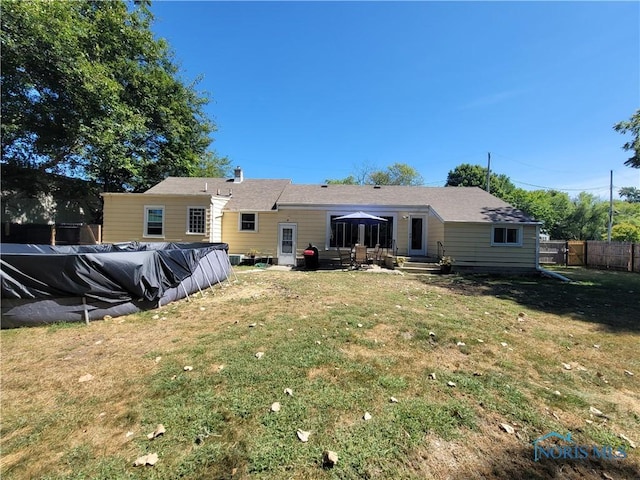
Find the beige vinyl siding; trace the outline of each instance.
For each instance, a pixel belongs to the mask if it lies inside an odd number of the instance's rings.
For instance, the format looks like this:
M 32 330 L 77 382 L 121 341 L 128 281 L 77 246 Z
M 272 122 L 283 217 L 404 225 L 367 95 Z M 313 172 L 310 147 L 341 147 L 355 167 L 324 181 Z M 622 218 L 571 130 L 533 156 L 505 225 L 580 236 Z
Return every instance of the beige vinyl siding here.
M 250 250 L 254 249 L 263 254 L 268 253 L 275 256 L 277 249 L 277 212 L 261 212 L 251 211 L 243 212 L 227 211 L 223 213 L 222 222 L 223 241 L 229 245 L 229 254 L 245 254 Z M 256 213 L 257 231 L 240 231 L 239 226 L 239 221 L 240 213 Z
M 537 230 L 536 225 L 522 225 L 522 246 L 491 246 L 492 223 L 458 223 L 446 222 L 444 226 L 444 246 L 446 250 L 446 255 L 452 256 L 455 261 L 454 265 L 460 267 L 502 270 L 535 270 L 536 266 Z M 510 223 L 508 227 L 514 227 Z
M 427 238 L 427 255 L 436 258 L 438 254 L 438 241 L 444 244 L 444 223 L 436 216 L 430 213 L 428 217 Z
M 291 210 L 287 209 L 279 211 L 259 212 L 225 212 L 222 221 L 222 227 L 224 234 L 224 241 L 229 244 L 229 253 L 234 254 L 245 254 L 253 248 L 261 253 L 268 253 L 276 257 L 278 250 L 278 224 L 283 223 L 295 224 L 297 228 L 296 249 L 298 256 L 302 255 L 303 250 L 311 243 L 319 249 L 319 256 L 324 257 L 326 229 L 326 212 L 310 210 Z M 240 213 L 257 213 L 257 231 L 239 231 L 239 219 Z
M 132 241 L 149 242 L 208 242 L 211 225 L 211 195 L 172 196 L 164 195 L 136 194 L 130 193 L 126 194 L 104 194 L 103 242 L 108 243 Z M 164 208 L 163 222 L 164 227 L 163 236 L 144 237 L 145 211 L 145 206 L 155 206 Z M 187 234 L 187 207 L 205 207 L 206 226 L 204 235 L 196 234 Z

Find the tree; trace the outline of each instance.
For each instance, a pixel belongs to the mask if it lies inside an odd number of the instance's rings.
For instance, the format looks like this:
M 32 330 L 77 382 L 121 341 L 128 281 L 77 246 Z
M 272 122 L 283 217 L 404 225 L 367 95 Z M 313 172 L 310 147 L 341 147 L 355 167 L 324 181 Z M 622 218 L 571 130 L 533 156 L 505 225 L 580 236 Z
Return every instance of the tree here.
M 611 233 L 611 238 L 613 241 L 626 242 L 633 242 L 635 243 L 640 242 L 640 227 L 636 225 L 629 223 L 620 223 L 613 226 Z
M 349 175 L 349 176 L 343 179 L 326 179 L 325 182 L 327 184 L 334 184 L 353 185 L 358 185 L 360 184 L 357 180 L 353 175 Z
M 53 1 L 47 2 L 5 0 L 2 5 L 2 70 L 1 74 L 2 144 L 2 161 L 41 171 L 81 177 L 97 183 L 103 191 L 142 191 L 169 175 L 192 175 L 204 159 L 215 127 L 204 115 L 203 109 L 209 98 L 195 90 L 196 83 L 186 84 L 181 80 L 167 43 L 154 38 L 150 28 L 153 18 L 145 0 L 129 6 L 122 0 L 100 2 L 88 1 Z
M 568 234 L 567 238 L 582 240 L 598 240 L 602 238 L 608 227 L 608 203 L 600 200 L 596 196 L 582 191 L 573 202 L 573 210 L 567 219 L 568 223 L 567 228 Z
M 640 203 L 640 189 L 633 187 L 624 187 L 619 190 L 619 195 L 624 198 L 627 202 L 634 203 Z
M 422 176 L 412 167 L 406 164 L 400 163 L 395 163 L 383 170 L 376 170 L 367 165 L 359 168 L 357 174 L 353 174 L 343 179 L 328 179 L 324 181 L 328 184 L 365 185 L 395 185 L 418 186 L 424 183 Z
M 470 187 L 475 186 L 486 190 L 487 174 L 488 169 L 479 165 L 462 164 L 449 171 L 445 186 L 465 186 Z M 489 177 L 490 185 L 490 193 L 498 197 L 508 201 L 509 195 L 515 190 L 515 186 L 506 175 L 491 173 Z
M 415 186 L 422 185 L 424 181 L 421 175 L 412 167 L 406 164 L 400 163 L 394 163 L 385 170 L 381 170 L 370 173 L 366 183 L 373 185 L 400 185 Z
M 528 191 L 516 188 L 510 195 L 510 203 L 522 210 L 535 219 L 543 224 L 541 229 L 555 239 L 562 239 L 569 238 L 571 234 L 569 230 L 569 218 L 575 207 L 567 193 L 552 190 L 550 191 L 540 190 Z
M 640 108 L 632 116 L 630 120 L 617 123 L 613 128 L 618 132 L 622 134 L 631 133 L 632 135 L 632 139 L 624 144 L 622 148 L 626 151 L 631 151 L 632 155 L 625 163 L 625 165 L 635 168 L 640 168 Z
M 206 152 L 195 167 L 193 171 L 193 176 L 213 178 L 227 177 L 231 172 L 231 163 L 229 157 L 221 157 L 215 152 Z

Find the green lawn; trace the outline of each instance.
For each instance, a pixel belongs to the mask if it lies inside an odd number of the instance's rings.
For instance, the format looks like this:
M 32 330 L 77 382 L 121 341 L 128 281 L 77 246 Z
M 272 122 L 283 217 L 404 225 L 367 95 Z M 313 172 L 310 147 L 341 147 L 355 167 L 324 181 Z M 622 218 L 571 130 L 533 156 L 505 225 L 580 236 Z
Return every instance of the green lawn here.
M 553 279 L 444 275 L 407 276 L 364 272 L 307 272 L 239 269 L 238 282 L 154 311 L 91 323 L 1 331 L 2 412 L 0 473 L 3 479 L 34 478 L 61 479 L 190 479 L 257 478 L 261 479 L 584 478 L 634 478 L 640 470 L 640 453 L 629 444 L 640 444 L 640 275 L 575 269 L 556 269 L 576 281 L 567 284 Z M 626 458 L 534 460 L 533 440 L 549 432 L 570 433 L 578 445 L 609 445 L 625 452 Z M 158 453 L 156 466 L 133 467 L 134 460 L 147 453 Z M 336 451 L 339 461 L 332 469 L 322 465 L 324 450 Z M 167 432 L 151 441 L 146 436 L 162 423 Z M 311 432 L 308 442 L 298 440 L 297 429 Z M 280 412 L 270 411 L 273 402 L 280 402 Z M 511 434 L 501 424 L 514 427 Z

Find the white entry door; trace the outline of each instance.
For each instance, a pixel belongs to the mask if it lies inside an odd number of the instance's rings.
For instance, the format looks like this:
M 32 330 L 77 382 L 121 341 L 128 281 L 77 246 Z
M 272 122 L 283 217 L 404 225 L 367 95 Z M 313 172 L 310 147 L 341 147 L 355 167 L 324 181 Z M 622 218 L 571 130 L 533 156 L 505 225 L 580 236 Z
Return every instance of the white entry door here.
M 278 231 L 278 265 L 296 265 L 296 249 L 297 225 L 290 223 L 280 223 Z
M 410 216 L 409 221 L 409 247 L 408 251 L 409 255 L 422 256 L 426 256 L 426 217 L 421 215 L 422 216 Z

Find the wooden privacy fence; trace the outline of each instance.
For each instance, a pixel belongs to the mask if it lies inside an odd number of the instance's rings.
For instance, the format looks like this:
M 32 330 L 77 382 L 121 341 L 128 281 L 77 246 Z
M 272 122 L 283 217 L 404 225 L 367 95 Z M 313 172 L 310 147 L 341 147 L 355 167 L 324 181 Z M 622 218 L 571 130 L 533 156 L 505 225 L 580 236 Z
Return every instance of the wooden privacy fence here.
M 634 272 L 640 272 L 640 244 L 628 242 L 584 241 L 540 241 L 539 264 L 555 264 L 571 266 L 582 266 L 595 268 L 619 270 Z

